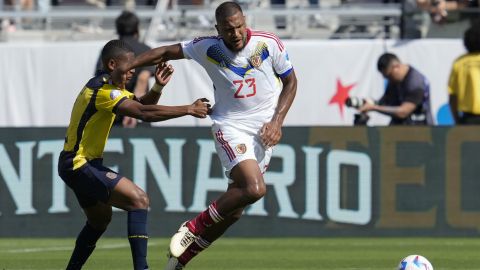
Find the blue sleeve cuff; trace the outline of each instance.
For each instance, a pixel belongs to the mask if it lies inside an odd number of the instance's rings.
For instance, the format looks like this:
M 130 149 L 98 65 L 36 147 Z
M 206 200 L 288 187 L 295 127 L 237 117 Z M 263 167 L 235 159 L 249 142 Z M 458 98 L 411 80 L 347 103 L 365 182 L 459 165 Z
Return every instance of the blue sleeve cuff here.
M 116 112 L 118 108 L 119 105 L 127 99 L 127 97 L 124 97 L 120 99 L 114 106 L 112 110 L 112 112 L 116 114 Z
M 284 78 L 288 76 L 293 70 L 293 68 L 290 69 L 283 73 L 278 75 L 280 78 Z

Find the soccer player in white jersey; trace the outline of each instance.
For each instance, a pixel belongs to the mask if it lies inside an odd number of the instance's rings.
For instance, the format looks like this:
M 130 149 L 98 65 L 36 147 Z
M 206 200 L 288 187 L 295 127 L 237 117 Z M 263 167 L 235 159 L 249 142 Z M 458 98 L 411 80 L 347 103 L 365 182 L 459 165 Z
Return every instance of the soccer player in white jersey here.
M 212 131 L 218 155 L 230 180 L 227 191 L 209 205 L 207 209 L 194 218 L 182 224 L 177 233 L 172 237 L 170 245 L 170 259 L 165 269 L 182 269 L 192 258 L 218 238 L 234 223 L 240 218 L 245 207 L 262 198 L 266 191 L 263 175 L 267 168 L 272 154 L 272 148 L 280 141 L 282 134 L 281 127 L 296 94 L 297 80 L 290 60 L 282 42 L 273 34 L 247 28 L 241 7 L 236 2 L 224 2 L 217 7 L 215 13 L 218 36 L 197 38 L 188 42 L 155 48 L 140 55 L 129 65 L 118 69 L 116 77 L 120 77 L 123 71 L 139 66 L 150 65 L 163 61 L 186 58 L 195 60 L 206 70 L 214 85 L 215 91 L 215 104 L 210 115 L 213 122 Z

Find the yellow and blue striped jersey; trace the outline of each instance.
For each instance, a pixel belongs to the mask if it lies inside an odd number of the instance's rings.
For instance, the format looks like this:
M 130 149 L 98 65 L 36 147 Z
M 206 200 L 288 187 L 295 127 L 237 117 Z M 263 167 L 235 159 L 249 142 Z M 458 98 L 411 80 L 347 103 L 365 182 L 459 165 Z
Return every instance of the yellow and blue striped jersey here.
M 125 89 L 120 89 L 109 83 L 109 78 L 108 74 L 100 74 L 89 81 L 82 90 L 77 97 L 72 110 L 70 121 L 65 138 L 64 151 L 69 152 L 75 155 L 73 159 L 73 170 L 78 169 L 88 161 L 95 159 L 102 158 L 105 145 L 109 135 L 112 124 L 114 120 L 117 107 L 126 99 L 134 99 L 134 95 Z

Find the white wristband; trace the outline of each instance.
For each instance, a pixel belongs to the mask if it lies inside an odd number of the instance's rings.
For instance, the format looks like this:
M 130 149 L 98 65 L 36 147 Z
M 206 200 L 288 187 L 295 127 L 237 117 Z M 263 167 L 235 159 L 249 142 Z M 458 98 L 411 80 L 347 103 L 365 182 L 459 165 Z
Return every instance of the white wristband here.
M 152 86 L 151 91 L 157 92 L 155 93 L 161 94 L 164 86 L 161 85 L 157 83 L 156 83 Z

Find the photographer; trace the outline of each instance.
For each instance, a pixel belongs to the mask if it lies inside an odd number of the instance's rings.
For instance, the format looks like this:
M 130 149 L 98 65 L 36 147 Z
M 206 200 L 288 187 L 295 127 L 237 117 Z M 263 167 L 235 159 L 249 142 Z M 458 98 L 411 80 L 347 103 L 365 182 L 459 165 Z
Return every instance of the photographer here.
M 429 88 L 429 83 L 425 76 L 412 67 L 401 62 L 396 55 L 389 53 L 384 53 L 378 60 L 377 67 L 379 71 L 388 81 L 385 93 L 378 102 L 364 102 L 358 109 L 360 113 L 365 113 L 371 111 L 375 111 L 387 115 L 391 117 L 390 125 L 433 125 L 433 119 L 430 111 Z

